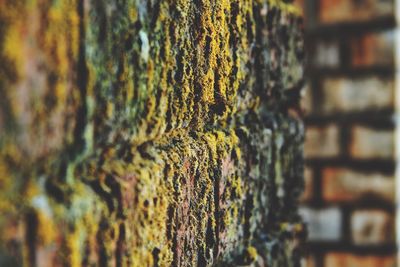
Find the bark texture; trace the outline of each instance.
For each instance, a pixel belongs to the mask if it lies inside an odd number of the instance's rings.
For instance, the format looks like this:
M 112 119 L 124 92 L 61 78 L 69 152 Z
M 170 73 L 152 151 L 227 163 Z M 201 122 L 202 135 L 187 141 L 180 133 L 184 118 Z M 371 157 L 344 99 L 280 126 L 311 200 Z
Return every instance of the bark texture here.
M 297 212 L 297 199 L 302 189 L 303 158 L 302 154 L 303 128 L 297 109 L 302 81 L 303 49 L 300 22 L 295 9 L 285 1 L 273 0 L 170 0 L 0 0 L 0 266 L 11 266 L 236 266 L 241 265 L 281 267 L 299 266 L 298 233 L 303 228 Z

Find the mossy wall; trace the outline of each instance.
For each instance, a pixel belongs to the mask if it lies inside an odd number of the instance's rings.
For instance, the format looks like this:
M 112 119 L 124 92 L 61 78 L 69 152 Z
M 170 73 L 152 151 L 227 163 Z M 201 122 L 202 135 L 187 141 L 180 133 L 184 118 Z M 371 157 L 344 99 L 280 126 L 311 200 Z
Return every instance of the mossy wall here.
M 298 105 L 303 73 L 302 68 L 303 51 L 300 21 L 295 8 L 285 1 L 269 0 L 0 0 L 0 266 L 235 266 L 242 265 L 279 267 L 299 266 L 299 236 L 303 226 L 297 212 L 297 199 L 302 189 L 303 158 L 302 153 L 303 131 Z

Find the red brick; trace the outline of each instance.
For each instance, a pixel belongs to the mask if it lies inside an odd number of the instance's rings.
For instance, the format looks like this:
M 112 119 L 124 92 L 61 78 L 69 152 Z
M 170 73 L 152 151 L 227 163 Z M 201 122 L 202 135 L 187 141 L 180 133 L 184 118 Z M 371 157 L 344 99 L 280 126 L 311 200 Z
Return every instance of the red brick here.
M 311 168 L 307 167 L 306 166 L 304 173 L 304 180 L 305 184 L 303 193 L 300 199 L 301 202 L 303 202 L 307 201 L 311 199 L 313 194 L 313 171 Z
M 348 0 L 319 0 L 320 12 L 320 21 L 323 23 L 350 22 L 366 21 L 376 17 L 380 17 L 384 16 L 393 15 L 394 5 L 394 0 L 388 0 L 384 1 L 380 0 L 360 0 L 356 1 Z
M 361 126 L 355 126 L 352 130 L 352 140 L 350 148 L 350 153 L 353 158 L 365 159 L 374 158 L 379 158 L 392 159 L 394 156 L 394 146 L 395 142 L 394 137 L 394 132 L 389 130 L 376 130 L 368 128 Z
M 345 112 L 353 112 L 376 109 L 391 108 L 394 106 L 394 85 L 393 80 L 389 79 L 384 80 L 376 77 L 369 77 L 367 78 L 350 79 L 346 78 L 337 78 L 325 79 L 322 83 L 322 88 L 324 97 L 324 101 L 322 107 L 324 113 Z
M 395 234 L 394 231 L 394 216 L 385 211 L 379 210 L 359 210 L 353 212 L 351 216 L 351 229 L 352 239 L 355 244 L 360 245 L 373 245 L 389 243 L 393 242 Z
M 305 154 L 306 158 L 320 158 L 333 157 L 338 156 L 340 152 L 339 143 L 339 131 L 336 125 L 331 124 L 327 126 L 321 127 L 309 127 L 306 129 L 305 148 Z
M 304 5 L 305 0 L 294 0 L 293 3 L 296 8 L 301 12 L 302 18 L 304 15 L 304 11 L 305 5 Z
M 342 227 L 342 215 L 340 209 L 336 207 L 331 207 L 323 209 L 314 209 L 307 207 L 301 207 L 299 211 L 303 219 L 307 225 L 308 233 L 308 240 L 313 241 L 338 241 L 341 239 Z
M 311 199 L 313 194 L 313 187 L 314 189 L 313 182 L 313 171 L 311 168 L 307 167 L 305 167 L 304 176 L 304 181 L 305 185 L 304 186 L 304 190 L 302 195 L 300 199 L 301 202 L 303 202 L 307 201 Z
M 48 246 L 44 248 L 42 247 L 39 248 L 36 253 L 37 253 L 37 266 L 44 267 L 48 267 L 61 266 L 61 264 L 59 265 L 57 265 L 57 247 L 54 245 L 50 246 Z
M 396 256 L 376 256 L 356 255 L 348 253 L 329 253 L 325 255 L 324 263 L 324 267 L 396 267 Z
M 322 194 L 324 199 L 329 202 L 342 201 L 353 201 L 362 197 L 366 197 L 373 195 L 391 202 L 394 201 L 395 195 L 395 181 L 393 176 L 388 176 L 378 173 L 361 173 L 347 169 L 341 168 L 325 168 L 322 173 Z
M 370 34 L 355 38 L 350 40 L 351 54 L 351 62 L 354 67 L 377 65 L 393 66 L 394 62 L 394 32 L 392 31 L 382 33 L 378 34 Z
M 310 255 L 307 256 L 303 258 L 302 257 L 301 263 L 301 267 L 317 267 L 316 262 L 314 256 Z

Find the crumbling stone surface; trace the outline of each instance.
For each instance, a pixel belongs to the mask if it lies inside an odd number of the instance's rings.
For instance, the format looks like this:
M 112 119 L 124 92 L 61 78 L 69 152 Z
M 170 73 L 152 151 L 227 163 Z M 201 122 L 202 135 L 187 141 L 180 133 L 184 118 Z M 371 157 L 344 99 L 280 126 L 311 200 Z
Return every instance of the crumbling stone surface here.
M 17 266 L 112 266 L 299 266 L 298 234 L 302 227 L 297 211 L 297 202 L 303 186 L 303 129 L 298 108 L 302 77 L 303 48 L 300 19 L 295 8 L 284 1 L 243 0 L 237 1 L 179 0 L 175 1 L 107 0 L 90 1 L 62 0 L 54 1 L 0 0 L 0 102 L 0 194 L 0 265 Z

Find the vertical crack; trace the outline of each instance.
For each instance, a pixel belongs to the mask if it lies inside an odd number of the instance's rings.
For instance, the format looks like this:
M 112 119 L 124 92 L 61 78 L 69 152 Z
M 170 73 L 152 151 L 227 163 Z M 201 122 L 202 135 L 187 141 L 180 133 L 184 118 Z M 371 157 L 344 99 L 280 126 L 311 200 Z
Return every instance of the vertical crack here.
M 72 157 L 76 157 L 80 153 L 82 152 L 85 147 L 85 143 L 84 134 L 87 118 L 87 106 L 86 101 L 88 78 L 88 69 L 86 64 L 85 45 L 86 34 L 85 29 L 85 11 L 84 7 L 85 1 L 78 1 L 77 7 L 78 11 L 78 14 L 80 18 L 79 23 L 79 53 L 77 65 L 77 86 L 79 90 L 80 101 L 80 105 L 77 111 L 76 118 L 76 124 L 74 132 L 74 143 L 71 147 L 72 151 Z
M 220 204 L 219 206 L 220 200 L 220 185 L 219 187 L 220 181 L 220 177 L 219 173 L 214 173 L 216 174 L 214 178 L 214 193 L 215 213 L 215 223 L 216 221 L 215 230 L 215 235 L 214 254 L 214 260 L 216 260 L 218 256 L 219 252 L 219 246 L 220 218 Z
M 36 267 L 36 246 L 38 227 L 38 221 L 37 214 L 33 211 L 35 210 L 31 210 L 26 213 L 25 218 L 26 227 L 25 232 L 25 239 L 27 251 L 27 257 L 28 265 L 26 266 L 32 267 Z

